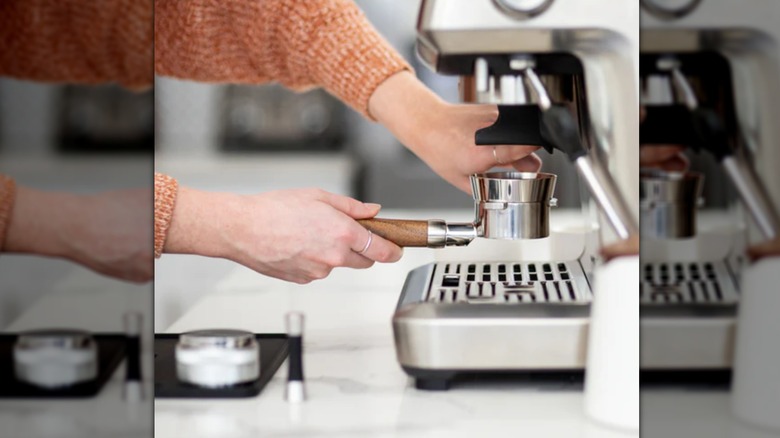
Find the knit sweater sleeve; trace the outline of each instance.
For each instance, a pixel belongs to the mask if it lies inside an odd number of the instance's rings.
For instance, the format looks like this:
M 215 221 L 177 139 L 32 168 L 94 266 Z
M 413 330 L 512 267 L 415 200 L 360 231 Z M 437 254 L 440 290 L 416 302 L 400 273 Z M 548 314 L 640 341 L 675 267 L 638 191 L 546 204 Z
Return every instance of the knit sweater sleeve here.
M 276 81 L 290 88 L 297 89 L 320 86 L 369 118 L 368 102 L 375 89 L 386 79 L 399 71 L 412 69 L 405 61 L 377 32 L 352 0 L 155 0 L 155 71 L 161 75 L 210 82 L 257 83 Z
M 38 81 L 94 84 L 108 82 L 116 82 L 128 88 L 141 88 L 151 86 L 153 79 L 153 0 L 1 0 L 0 5 L 0 75 Z
M 157 259 L 162 255 L 167 235 L 168 230 L 170 226 L 175 206 L 176 197 L 178 190 L 178 183 L 174 178 L 160 173 L 155 173 L 154 196 L 154 254 Z
M 10 220 L 15 197 L 15 185 L 14 180 L 9 177 L 0 174 L 0 252 L 3 249 L 5 241 L 6 234 Z

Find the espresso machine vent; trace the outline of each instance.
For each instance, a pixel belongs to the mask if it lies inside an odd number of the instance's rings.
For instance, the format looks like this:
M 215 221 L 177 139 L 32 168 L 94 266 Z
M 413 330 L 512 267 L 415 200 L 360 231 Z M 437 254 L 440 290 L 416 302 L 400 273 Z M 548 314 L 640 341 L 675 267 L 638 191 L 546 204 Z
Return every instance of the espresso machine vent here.
M 725 262 L 721 261 L 709 262 L 667 262 L 647 263 L 643 264 L 643 276 L 640 286 L 640 304 L 657 305 L 691 304 L 712 305 L 731 305 L 737 303 L 738 295 L 734 280 Z
M 554 262 L 516 263 L 442 263 L 435 265 L 432 282 L 425 298 L 426 302 L 449 303 L 490 304 L 545 303 L 589 303 L 592 298 L 587 280 L 578 264 L 570 262 Z

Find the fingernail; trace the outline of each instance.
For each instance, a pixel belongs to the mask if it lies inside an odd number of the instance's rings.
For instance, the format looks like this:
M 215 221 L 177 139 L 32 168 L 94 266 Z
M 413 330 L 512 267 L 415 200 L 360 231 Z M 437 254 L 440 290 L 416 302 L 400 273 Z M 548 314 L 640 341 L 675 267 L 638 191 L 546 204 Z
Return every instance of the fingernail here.
M 377 211 L 381 209 L 382 206 L 380 204 L 374 203 L 366 203 L 363 205 L 365 205 L 370 209 L 377 210 Z

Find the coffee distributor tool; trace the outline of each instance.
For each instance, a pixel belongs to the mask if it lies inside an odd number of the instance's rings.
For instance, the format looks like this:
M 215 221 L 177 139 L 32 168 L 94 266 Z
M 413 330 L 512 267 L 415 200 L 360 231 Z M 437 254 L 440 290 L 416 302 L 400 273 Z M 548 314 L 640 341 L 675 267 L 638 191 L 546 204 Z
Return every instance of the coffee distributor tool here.
M 649 172 L 642 177 L 643 203 L 641 306 L 641 364 L 643 381 L 725 380 L 729 378 L 734 356 L 738 306 L 741 300 L 740 281 L 747 263 L 746 244 L 776 238 L 780 229 L 780 221 L 776 206 L 780 200 L 780 193 L 761 181 L 776 181 L 777 144 L 780 139 L 780 127 L 774 120 L 780 92 L 775 84 L 780 76 L 776 49 L 780 36 L 773 18 L 777 7 L 761 2 L 733 2 L 725 0 L 687 1 L 672 6 L 658 1 L 642 0 L 641 78 L 643 85 L 642 103 L 646 111 L 640 134 L 642 147 L 657 145 L 680 145 L 696 152 L 705 151 L 719 165 L 708 168 L 707 181 L 729 180 L 742 207 L 752 219 L 752 224 L 735 216 L 728 227 L 707 228 L 706 221 L 696 226 L 694 213 L 704 175 L 692 173 Z M 676 206 L 668 201 L 672 198 L 682 202 Z M 731 214 L 724 208 L 721 217 Z M 740 210 L 729 206 L 731 212 Z
M 461 76 L 461 96 L 464 101 L 499 104 L 499 117 L 494 124 L 475 133 L 476 145 L 534 145 L 566 153 L 599 209 L 594 222 L 584 212 L 583 222 L 610 225 L 583 227 L 586 238 L 575 244 L 579 258 L 557 259 L 437 262 L 410 271 L 392 321 L 397 357 L 404 371 L 415 378 L 418 389 L 446 389 L 458 374 L 507 372 L 570 374 L 584 370 L 590 308 L 592 271 L 598 269 L 599 247 L 582 242 L 625 240 L 639 231 L 631 205 L 638 204 L 636 167 L 638 148 L 624 147 L 636 144 L 637 99 L 636 76 L 636 30 L 622 18 L 630 15 L 630 6 L 599 0 L 586 5 L 570 0 L 511 1 L 423 0 L 418 21 L 417 53 L 426 65 L 442 74 Z M 470 177 L 476 218 L 471 223 L 451 223 L 441 220 L 415 221 L 392 219 L 372 219 L 359 221 L 370 231 L 400 245 L 424 247 L 465 246 L 478 237 L 508 240 L 543 239 L 549 236 L 549 208 L 557 203 L 552 196 L 557 176 L 547 173 L 491 172 Z

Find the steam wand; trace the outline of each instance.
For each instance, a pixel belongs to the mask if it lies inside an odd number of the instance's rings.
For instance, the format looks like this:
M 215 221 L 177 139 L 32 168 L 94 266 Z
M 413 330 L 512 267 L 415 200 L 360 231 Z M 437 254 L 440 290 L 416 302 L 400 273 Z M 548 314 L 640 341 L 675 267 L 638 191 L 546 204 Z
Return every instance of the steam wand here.
M 564 152 L 577 168 L 579 173 L 586 183 L 592 196 L 596 199 L 599 206 L 606 216 L 617 235 L 624 240 L 638 233 L 638 226 L 632 217 L 629 207 L 617 187 L 615 182 L 599 160 L 593 159 L 581 142 L 576 122 L 566 107 L 553 105 L 545 87 L 529 63 L 521 68 L 526 81 L 534 95 L 542 113 L 540 123 L 542 137 L 550 143 L 544 148 L 551 153 L 553 148 Z
M 738 192 L 741 199 L 755 221 L 764 236 L 768 239 L 775 239 L 780 232 L 780 216 L 772 203 L 764 186 L 754 169 L 742 154 L 738 154 L 729 144 L 727 134 L 723 123 L 719 116 L 711 109 L 701 107 L 692 88 L 680 70 L 680 61 L 674 58 L 660 58 L 657 65 L 659 69 L 669 73 L 677 95 L 691 113 L 695 133 L 703 147 L 713 155 L 722 165 Z M 694 145 L 694 150 L 698 150 L 698 145 Z

